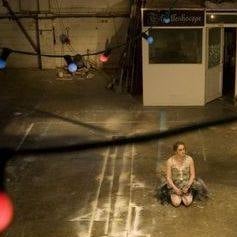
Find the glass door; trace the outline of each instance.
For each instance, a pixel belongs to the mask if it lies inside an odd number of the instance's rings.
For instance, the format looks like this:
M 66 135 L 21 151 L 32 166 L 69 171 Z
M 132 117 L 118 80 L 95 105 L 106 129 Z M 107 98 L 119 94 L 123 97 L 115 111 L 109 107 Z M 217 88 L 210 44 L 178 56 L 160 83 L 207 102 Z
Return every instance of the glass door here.
M 215 27 L 211 28 L 207 28 L 207 39 L 206 44 L 207 54 L 205 80 L 205 102 L 207 103 L 218 98 L 222 96 L 222 86 L 223 64 L 223 31 L 224 33 L 223 28 Z

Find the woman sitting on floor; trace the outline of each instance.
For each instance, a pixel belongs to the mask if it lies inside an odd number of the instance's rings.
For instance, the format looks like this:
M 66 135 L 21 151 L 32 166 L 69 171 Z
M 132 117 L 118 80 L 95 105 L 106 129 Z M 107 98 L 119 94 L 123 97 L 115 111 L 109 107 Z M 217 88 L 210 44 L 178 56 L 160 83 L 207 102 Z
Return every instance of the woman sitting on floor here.
M 189 206 L 192 202 L 194 197 L 201 200 L 208 197 L 208 193 L 205 183 L 200 179 L 195 179 L 195 168 L 194 163 L 192 158 L 186 154 L 186 147 L 184 142 L 179 141 L 174 144 L 173 149 L 175 154 L 169 158 L 167 162 L 166 173 L 166 182 L 158 191 L 157 196 L 163 204 L 166 201 L 171 202 L 173 206 L 178 207 L 182 202 L 185 206 Z

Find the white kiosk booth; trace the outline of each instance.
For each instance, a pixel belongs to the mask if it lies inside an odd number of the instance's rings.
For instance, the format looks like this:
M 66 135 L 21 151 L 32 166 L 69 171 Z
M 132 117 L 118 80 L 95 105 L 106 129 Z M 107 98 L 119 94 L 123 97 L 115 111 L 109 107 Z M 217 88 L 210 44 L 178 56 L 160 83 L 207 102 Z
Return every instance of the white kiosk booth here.
M 142 44 L 143 62 L 143 102 L 145 106 L 201 106 L 211 101 L 224 95 L 229 96 L 234 98 L 237 94 L 236 71 L 236 40 L 237 12 L 223 12 L 219 11 L 215 12 L 204 9 L 142 9 L 142 30 L 145 31 L 154 38 L 154 43 L 149 45 L 145 40 Z

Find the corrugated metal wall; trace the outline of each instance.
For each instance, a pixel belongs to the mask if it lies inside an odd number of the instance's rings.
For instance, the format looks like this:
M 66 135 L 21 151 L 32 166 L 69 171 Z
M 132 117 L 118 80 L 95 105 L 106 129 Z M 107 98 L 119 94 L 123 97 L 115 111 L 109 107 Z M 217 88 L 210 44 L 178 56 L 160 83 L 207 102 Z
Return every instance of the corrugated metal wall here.
M 97 17 L 71 17 L 48 19 L 39 19 L 39 29 L 41 52 L 49 54 L 69 54 L 74 55 L 77 53 L 82 53 L 99 51 L 105 49 L 106 44 L 115 45 L 124 41 L 125 43 L 129 18 L 127 17 Z M 72 13 L 98 13 L 108 15 L 109 13 L 118 14 L 125 13 L 129 14 L 129 1 L 119 0 L 107 0 L 100 1 L 92 0 L 88 1 L 66 0 L 39 0 L 39 6 L 41 13 L 40 17 L 51 16 L 51 13 L 71 14 Z M 15 21 L 7 19 L 0 19 L 0 47 L 9 47 L 18 50 L 22 50 L 34 52 L 34 50 L 18 27 Z M 20 0 L 16 1 L 10 0 L 9 3 L 15 12 L 22 15 L 37 12 L 37 0 Z M 9 58 L 8 67 L 30 67 L 37 68 L 38 64 L 37 57 L 13 54 Z M 34 19 L 27 18 L 22 18 L 21 21 L 34 41 L 36 43 L 36 23 Z M 49 58 L 42 57 L 43 68 L 53 68 L 62 66 L 65 62 L 61 59 Z M 114 50 L 108 63 L 103 66 L 112 67 L 117 67 L 122 49 Z M 71 42 L 71 46 L 62 45 L 59 39 L 60 34 L 68 32 Z M 0 15 L 5 16 L 7 12 L 5 8 L 0 6 Z M 98 56 L 89 57 L 99 65 Z

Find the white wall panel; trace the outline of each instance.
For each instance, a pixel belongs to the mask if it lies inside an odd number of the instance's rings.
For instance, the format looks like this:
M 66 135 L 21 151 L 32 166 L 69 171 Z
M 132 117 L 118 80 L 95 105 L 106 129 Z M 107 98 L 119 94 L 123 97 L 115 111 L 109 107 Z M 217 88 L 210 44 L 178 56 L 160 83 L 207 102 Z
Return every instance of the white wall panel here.
M 203 29 L 203 40 L 202 57 L 202 64 L 149 64 L 149 46 L 145 40 L 142 41 L 143 59 L 143 104 L 146 106 L 201 106 L 205 104 L 204 91 L 205 93 L 205 32 Z

